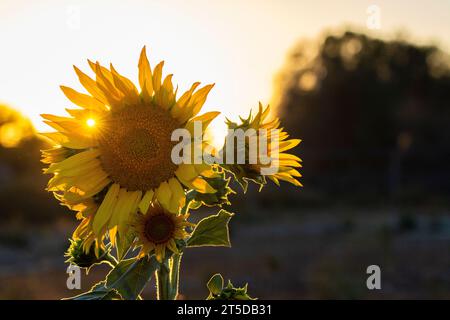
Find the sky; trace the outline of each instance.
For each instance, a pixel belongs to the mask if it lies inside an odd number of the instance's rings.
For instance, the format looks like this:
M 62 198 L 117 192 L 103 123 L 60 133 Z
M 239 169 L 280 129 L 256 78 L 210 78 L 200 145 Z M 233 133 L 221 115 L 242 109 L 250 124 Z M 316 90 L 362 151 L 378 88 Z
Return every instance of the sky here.
M 58 87 L 62 84 L 83 91 L 71 66 L 75 65 L 88 72 L 87 58 L 107 64 L 112 62 L 119 71 L 137 83 L 137 63 L 141 48 L 146 45 L 152 66 L 164 59 L 166 74 L 174 72 L 174 83 L 179 84 L 180 92 L 188 88 L 193 81 L 216 84 L 205 105 L 205 111 L 217 110 L 223 112 L 214 128 L 224 133 L 223 116 L 234 119 L 239 115 L 246 115 L 251 108 L 257 107 L 259 101 L 266 105 L 272 101 L 274 78 L 284 64 L 286 55 L 298 40 L 306 38 L 312 39 L 327 30 L 352 26 L 379 36 L 391 37 L 400 32 L 407 34 L 412 41 L 437 44 L 450 52 L 450 0 L 382 1 L 348 0 L 337 1 L 269 0 L 174 0 L 136 1 L 27 0 L 0 0 L 0 102 L 17 109 L 30 118 L 38 130 L 48 130 L 39 117 L 43 113 L 64 114 L 64 109 L 71 106 Z M 374 31 L 367 28 L 368 8 L 374 4 L 380 9 L 380 30 Z

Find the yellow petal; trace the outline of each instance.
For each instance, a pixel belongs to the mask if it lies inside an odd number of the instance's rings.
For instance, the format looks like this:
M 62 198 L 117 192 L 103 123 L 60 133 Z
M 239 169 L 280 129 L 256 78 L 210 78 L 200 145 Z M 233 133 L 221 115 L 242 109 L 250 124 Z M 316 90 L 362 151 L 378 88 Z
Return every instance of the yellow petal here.
M 302 187 L 302 184 L 298 181 L 289 175 L 286 175 L 282 173 L 280 173 L 275 175 L 277 179 L 282 180 L 289 182 L 294 185 L 300 187 Z
M 50 166 L 46 171 L 46 173 L 53 173 L 61 171 L 61 170 L 73 168 L 82 164 L 90 161 L 94 159 L 98 156 L 100 155 L 100 151 L 97 149 L 91 149 L 93 150 L 89 150 L 81 152 L 70 157 L 58 163 L 55 163 L 51 165 Z
M 281 160 L 286 160 L 303 161 L 300 158 L 294 155 L 286 153 L 281 153 L 278 155 L 278 159 Z
M 189 120 L 185 126 L 185 128 L 192 134 L 190 135 L 194 135 L 194 123 L 197 121 L 201 122 L 202 128 L 202 132 L 204 132 L 209 125 L 220 113 L 221 112 L 217 112 L 213 111 L 214 112 L 208 112 L 200 116 L 195 117 Z
M 179 119 L 179 120 L 183 123 L 191 118 L 197 114 L 201 109 L 203 105 L 206 100 L 207 96 L 210 91 L 214 86 L 214 84 L 210 84 L 212 85 L 207 85 L 200 89 L 192 95 L 191 99 L 189 100 L 188 104 L 183 110 L 183 112 Z
M 155 248 L 155 256 L 158 262 L 162 262 L 165 255 L 165 246 L 161 245 L 157 245 Z
M 142 213 L 147 213 L 149 207 L 152 201 L 154 196 L 154 191 L 152 190 L 150 190 L 146 192 L 143 197 L 139 204 L 139 208 Z
M 84 193 L 81 198 L 85 199 L 91 197 L 102 191 L 111 181 L 106 175 L 104 178 L 96 178 L 96 182 L 91 183 L 87 186 L 76 184 Z M 83 181 L 86 182 L 86 181 L 87 180 Z
M 130 216 L 134 213 L 136 212 L 137 208 L 142 196 L 142 191 L 133 191 L 127 193 L 127 201 L 122 210 L 119 219 L 119 230 L 118 230 L 121 235 L 125 234 L 127 232 L 129 225 Z
M 155 97 L 154 97 L 156 105 L 166 110 L 170 109 L 175 102 L 175 95 L 173 91 L 172 76 L 174 75 L 170 74 L 165 78 L 163 83 L 160 89 L 156 94 L 155 92 Z
M 251 127 L 255 129 L 258 129 L 260 125 L 261 121 L 262 111 L 262 106 L 260 102 L 259 104 L 259 110 L 255 117 L 252 121 Z
M 104 77 L 106 77 L 108 81 L 112 84 L 113 82 L 113 78 L 111 72 L 105 67 L 101 66 L 98 62 L 96 63 L 93 62 L 88 59 L 88 61 L 89 65 L 94 73 L 97 73 L 97 64 L 99 65 L 101 72 L 102 73 Z
M 125 101 L 132 105 L 137 104 L 139 100 L 139 96 L 137 88 L 135 86 L 132 81 L 125 77 L 119 74 L 114 68 L 112 64 L 110 66 L 114 81 L 115 86 L 124 94 L 124 97 Z
M 188 103 L 191 98 L 193 93 L 200 84 L 200 82 L 196 82 L 192 84 L 191 88 L 187 91 L 178 99 L 177 104 L 181 107 L 186 107 Z
M 106 93 L 110 102 L 114 102 L 114 105 L 120 106 L 121 99 L 125 95 L 117 89 L 114 84 L 114 78 L 110 72 L 105 68 L 100 66 L 98 62 L 95 65 L 95 70 L 96 76 L 97 86 L 102 89 L 102 91 Z M 109 74 L 113 78 L 110 80 L 103 70 Z
M 63 86 L 59 86 L 67 98 L 72 102 L 77 105 L 86 109 L 93 110 L 100 112 L 106 111 L 107 110 L 104 103 L 103 103 L 96 99 L 91 96 L 81 93 L 78 92 L 71 88 Z
M 81 109 L 71 109 L 65 108 L 66 112 L 68 113 L 74 118 L 80 121 L 83 121 L 91 117 L 97 118 L 98 113 L 95 113 L 89 110 Z
M 111 228 L 118 225 L 120 220 L 120 218 L 122 211 L 126 205 L 128 199 L 127 194 L 127 192 L 125 188 L 120 188 L 119 192 L 117 196 L 117 201 L 111 216 L 111 218 L 109 221 L 109 228 Z
M 194 166 L 191 164 L 181 164 L 175 172 L 175 175 L 181 179 L 188 181 L 190 181 L 197 177 L 198 175 L 197 171 L 196 171 Z
M 268 176 L 270 180 L 271 179 L 277 186 L 280 186 L 280 184 L 277 178 L 273 176 Z
M 216 190 L 206 182 L 207 181 L 201 178 L 195 178 L 191 183 L 195 190 L 201 193 L 212 193 L 216 192 Z
M 170 188 L 172 193 L 169 209 L 169 211 L 174 213 L 178 213 L 179 209 L 185 206 L 185 196 L 184 189 L 176 178 L 170 178 L 168 182 Z
M 150 102 L 153 93 L 152 74 L 151 68 L 146 54 L 146 47 L 144 46 L 141 53 L 139 60 L 139 82 L 141 89 L 141 94 L 145 102 Z
M 284 141 L 279 143 L 279 148 L 275 151 L 277 151 L 280 153 L 287 150 L 291 149 L 298 145 L 301 141 L 300 139 L 290 139 L 292 140 Z
M 119 193 L 120 187 L 118 184 L 113 184 L 109 189 L 104 199 L 94 217 L 92 228 L 97 237 L 101 235 L 103 229 L 106 225 L 111 217 L 113 211 L 117 201 L 117 197 Z
M 100 161 L 96 158 L 91 161 L 87 162 L 83 162 L 76 166 L 59 171 L 59 176 L 74 177 L 81 176 L 79 175 L 93 174 L 99 171 L 102 172 Z M 43 171 L 47 173 L 47 170 Z
M 39 135 L 44 137 L 59 145 L 69 148 L 74 149 L 86 149 L 95 145 L 92 139 L 83 137 L 73 134 L 57 132 L 49 132 L 47 133 L 39 133 Z
M 170 239 L 167 244 L 167 248 L 173 252 L 174 253 L 178 253 L 178 250 L 175 242 L 174 239 Z
M 75 71 L 77 74 L 80 82 L 87 91 L 95 98 L 101 102 L 105 105 L 110 105 L 110 103 L 108 99 L 104 93 L 97 85 L 96 81 L 95 81 L 88 76 L 75 66 L 74 67 Z
M 194 167 L 197 173 L 202 176 L 204 177 L 211 178 L 215 176 L 216 176 L 216 172 L 213 170 L 211 165 L 204 163 L 200 164 L 194 164 Z
M 66 117 L 62 117 L 49 114 L 41 114 L 41 117 L 49 121 L 43 121 L 53 127 L 57 130 L 61 132 L 68 133 L 79 136 L 84 137 L 89 137 L 89 133 L 86 132 L 85 128 L 83 123 L 75 119 Z
M 268 116 L 270 112 L 270 109 L 269 104 L 263 112 L 262 111 L 261 119 L 262 121 Z M 262 110 L 262 106 L 261 101 L 259 104 Z
M 98 167 L 90 171 L 86 171 L 81 174 L 76 176 L 66 177 L 67 170 L 62 171 L 54 177 L 61 177 L 67 179 L 67 184 L 66 189 L 77 193 L 80 197 L 85 198 L 92 196 L 101 191 L 103 188 L 109 184 L 110 180 L 107 173 L 103 171 L 102 167 Z
M 195 93 L 194 93 L 192 97 L 193 107 L 193 116 L 195 116 L 201 109 L 203 105 L 207 98 L 207 96 L 212 88 L 214 87 L 214 84 L 210 84 L 200 89 Z
M 160 89 L 161 85 L 162 74 L 162 70 L 164 65 L 164 61 L 161 61 L 155 68 L 153 74 L 153 89 L 156 95 Z
M 109 238 L 112 246 L 115 247 L 116 243 L 116 237 L 118 230 L 117 226 L 114 227 L 109 230 Z
M 292 160 L 283 160 L 279 161 L 275 160 L 272 163 L 272 165 L 276 165 L 286 167 L 302 167 L 302 165 L 296 161 Z
M 90 221 L 90 219 L 86 219 L 88 218 L 85 219 L 84 218 L 75 230 L 72 235 L 73 239 L 80 239 L 86 230 Z
M 185 110 L 186 107 L 192 96 L 192 95 L 195 90 L 200 84 L 199 82 L 195 82 L 188 91 L 187 91 L 176 101 L 175 105 L 171 108 L 171 113 L 173 117 L 178 119 L 184 114 Z
M 168 210 L 170 207 L 170 202 L 172 194 L 172 192 L 167 182 L 162 182 L 156 191 L 156 196 L 159 202 L 164 208 Z
M 286 173 L 294 177 L 302 177 L 302 176 L 297 170 L 293 169 L 289 171 Z

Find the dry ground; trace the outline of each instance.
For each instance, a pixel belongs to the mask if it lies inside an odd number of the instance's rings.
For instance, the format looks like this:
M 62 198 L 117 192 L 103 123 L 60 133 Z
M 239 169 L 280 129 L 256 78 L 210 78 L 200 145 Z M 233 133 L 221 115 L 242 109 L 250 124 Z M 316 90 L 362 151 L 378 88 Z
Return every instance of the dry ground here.
M 335 298 L 339 299 L 356 298 L 372 299 L 413 298 L 450 298 L 450 214 L 442 210 L 435 212 L 421 211 L 409 213 L 387 210 L 363 212 L 356 210 L 316 211 L 308 213 L 300 212 L 276 212 L 273 219 L 256 222 L 239 223 L 239 216 L 235 217 L 231 227 L 232 248 L 205 248 L 191 249 L 184 254 L 180 289 L 183 298 L 201 299 L 207 296 L 205 284 L 212 274 L 220 271 L 226 279 L 231 278 L 236 285 L 249 284 L 249 292 L 255 297 L 272 299 Z M 82 278 L 82 291 L 71 291 L 66 288 L 66 268 L 62 255 L 73 224 L 60 223 L 52 227 L 22 234 L 16 230 L 4 229 L 0 234 L 0 299 L 57 299 L 74 295 L 89 289 L 92 284 L 102 279 L 107 267 L 101 267 Z M 382 273 L 382 290 L 372 292 L 366 288 L 366 267 L 373 264 L 380 265 Z M 153 284 L 145 288 L 144 297 L 154 298 Z

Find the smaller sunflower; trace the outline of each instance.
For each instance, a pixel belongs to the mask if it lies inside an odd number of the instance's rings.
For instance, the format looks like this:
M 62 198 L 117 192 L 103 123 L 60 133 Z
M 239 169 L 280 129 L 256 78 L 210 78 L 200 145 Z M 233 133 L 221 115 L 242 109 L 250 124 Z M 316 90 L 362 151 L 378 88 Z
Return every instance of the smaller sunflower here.
M 162 262 L 165 256 L 166 248 L 174 253 L 178 253 L 176 240 L 185 240 L 190 234 L 184 229 L 195 225 L 187 221 L 189 214 L 175 214 L 166 210 L 158 203 L 154 201 L 149 207 L 145 214 L 141 210 L 137 212 L 133 223 L 131 224 L 132 230 L 136 235 L 136 248 L 141 247 L 138 257 L 140 258 L 154 251 L 155 256 L 158 261 Z
M 260 102 L 258 112 L 254 117 L 250 114 L 247 119 L 240 118 L 240 123 L 236 123 L 227 119 L 227 125 L 229 129 L 236 130 L 240 129 L 246 131 L 250 129 L 255 130 L 246 138 L 244 146 L 234 146 L 234 153 L 236 158 L 238 154 L 244 153 L 245 157 L 245 163 L 240 164 L 236 160 L 234 164 L 225 163 L 223 168 L 231 172 L 246 192 L 249 180 L 259 184 L 260 190 L 266 183 L 266 177 L 279 186 L 281 180 L 288 182 L 298 187 L 303 185 L 296 179 L 302 176 L 295 168 L 302 168 L 301 158 L 286 152 L 298 145 L 302 141 L 299 139 L 288 139 L 289 136 L 280 125 L 280 121 L 276 116 L 273 120 L 268 120 L 270 112 L 269 105 L 264 109 Z M 256 138 L 254 141 L 260 149 L 260 139 L 266 140 L 266 156 L 270 159 L 270 164 L 265 163 L 268 159 L 262 159 L 260 154 L 257 155 L 256 163 L 252 163 L 249 158 L 249 151 L 251 138 Z M 275 172 L 263 170 L 272 167 L 276 168 Z M 221 152 L 225 153 L 226 149 L 226 142 Z M 273 136 L 272 131 L 277 133 Z

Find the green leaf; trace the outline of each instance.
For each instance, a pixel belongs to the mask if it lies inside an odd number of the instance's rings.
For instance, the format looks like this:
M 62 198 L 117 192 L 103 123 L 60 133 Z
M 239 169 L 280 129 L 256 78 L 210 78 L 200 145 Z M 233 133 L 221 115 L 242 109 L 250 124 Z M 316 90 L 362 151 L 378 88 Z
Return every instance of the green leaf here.
M 220 273 L 216 273 L 218 274 L 213 275 L 207 284 L 207 287 L 212 295 L 219 295 L 221 292 L 223 288 L 224 280 Z
M 136 300 L 154 273 L 160 266 L 154 256 L 137 259 L 129 259 L 123 260 L 115 266 L 113 270 L 110 271 L 105 280 L 97 284 L 88 292 L 79 295 L 68 299 L 73 300 L 104 300 L 119 299 Z
M 116 238 L 116 247 L 117 257 L 120 262 L 125 256 L 130 249 L 133 242 L 135 238 L 134 234 L 130 232 L 131 233 L 127 233 L 123 236 L 124 235 L 117 235 Z
M 193 232 L 191 236 L 187 242 L 187 247 L 210 246 L 223 246 L 230 247 L 228 224 L 233 214 L 228 212 L 225 210 L 220 210 L 216 215 L 212 215 L 203 219 L 198 223 Z
M 122 260 L 107 276 L 106 281 L 106 287 L 111 290 L 112 289 L 117 290 L 124 299 L 129 300 L 134 300 L 138 297 L 153 274 L 160 266 L 155 257 L 151 256 L 152 257 L 145 257 L 139 260 L 131 259 Z
M 110 289 L 106 288 L 105 283 L 105 281 L 102 281 L 93 286 L 90 291 L 81 294 L 74 297 L 68 298 L 62 300 L 107 300 L 122 299 L 121 295 L 114 289 Z

